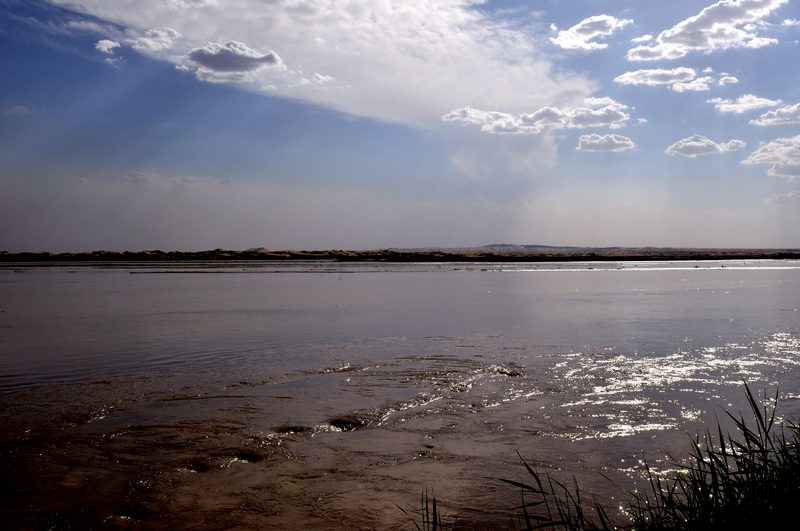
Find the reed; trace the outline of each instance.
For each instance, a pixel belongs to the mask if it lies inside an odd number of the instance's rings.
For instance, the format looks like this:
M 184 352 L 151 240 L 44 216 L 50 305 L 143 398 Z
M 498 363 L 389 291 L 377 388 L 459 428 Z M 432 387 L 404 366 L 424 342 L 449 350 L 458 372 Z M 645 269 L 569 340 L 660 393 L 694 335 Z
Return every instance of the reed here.
M 410 517 L 410 523 L 414 526 L 417 531 L 443 531 L 456 528 L 457 521 L 444 523 L 442 515 L 439 509 L 435 495 L 429 496 L 427 490 L 421 495 L 419 510 L 414 512 L 419 516 L 420 521 L 417 521 L 417 517 L 412 515 L 401 506 L 397 506 L 405 515 Z
M 645 464 L 645 471 L 649 486 L 644 493 L 630 492 L 630 502 L 621 515 L 612 517 L 597 501 L 584 499 L 576 480 L 564 483 L 531 467 L 520 457 L 530 477 L 528 481 L 499 480 L 520 490 L 523 499 L 511 527 L 528 530 L 722 530 L 781 529 L 796 526 L 798 505 L 800 501 L 800 425 L 793 422 L 776 423 L 778 392 L 772 400 L 765 394 L 761 405 L 745 383 L 745 392 L 752 416 L 750 420 L 725 412 L 735 424 L 735 434 L 724 434 L 720 425 L 693 439 L 689 458 L 682 461 L 672 459 L 677 473 L 666 477 L 656 474 Z M 442 518 L 433 498 L 433 513 Z M 435 527 L 425 527 L 421 529 L 442 529 L 440 520 Z M 426 493 L 425 507 L 429 507 Z
M 724 435 L 718 423 L 715 439 L 709 429 L 703 437 L 693 439 L 691 453 L 687 463 L 677 463 L 680 472 L 670 479 L 662 479 L 647 469 L 650 491 L 635 498 L 629 509 L 633 529 L 781 529 L 797 520 L 797 504 L 800 500 L 800 425 L 792 422 L 782 425 L 775 422 L 779 394 L 771 402 L 766 395 L 761 406 L 745 383 L 745 390 L 753 419 L 749 424 L 742 415 L 727 414 L 735 423 L 737 436 Z

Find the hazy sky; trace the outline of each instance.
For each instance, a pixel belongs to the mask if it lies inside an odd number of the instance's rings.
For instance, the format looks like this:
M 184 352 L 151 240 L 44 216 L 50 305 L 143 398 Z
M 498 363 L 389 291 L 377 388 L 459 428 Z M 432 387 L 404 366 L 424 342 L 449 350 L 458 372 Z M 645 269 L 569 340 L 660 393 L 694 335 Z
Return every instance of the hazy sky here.
M 532 243 L 572 245 L 800 247 L 800 3 L 796 0 L 529 0 L 49 0 L 0 0 L 0 250 L 273 248 L 367 248 Z

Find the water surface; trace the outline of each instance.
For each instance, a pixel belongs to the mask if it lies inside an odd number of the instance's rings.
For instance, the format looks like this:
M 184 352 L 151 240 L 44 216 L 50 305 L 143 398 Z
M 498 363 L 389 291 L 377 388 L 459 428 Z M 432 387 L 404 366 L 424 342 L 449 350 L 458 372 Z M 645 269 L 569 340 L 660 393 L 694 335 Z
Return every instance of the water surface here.
M 800 415 L 800 263 L 788 261 L 686 263 L 468 264 L 288 263 L 38 267 L 14 266 L 0 271 L 0 472 L 7 493 L 0 501 L 3 518 L 14 527 L 266 527 L 393 528 L 408 521 L 396 504 L 412 510 L 424 489 L 432 488 L 448 513 L 473 526 L 507 526 L 519 494 L 491 478 L 525 479 L 517 452 L 529 462 L 566 480 L 574 473 L 589 492 L 613 507 L 641 475 L 643 459 L 659 470 L 671 467 L 665 453 L 686 454 L 690 437 L 728 410 L 746 409 L 742 380 L 759 390 L 783 391 L 782 413 Z

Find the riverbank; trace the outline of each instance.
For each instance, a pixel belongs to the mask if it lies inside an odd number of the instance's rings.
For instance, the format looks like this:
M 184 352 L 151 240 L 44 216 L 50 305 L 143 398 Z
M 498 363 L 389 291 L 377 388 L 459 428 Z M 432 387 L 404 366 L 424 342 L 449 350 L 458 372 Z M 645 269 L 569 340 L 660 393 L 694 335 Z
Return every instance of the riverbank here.
M 273 250 L 262 248 L 243 250 L 168 251 L 156 250 L 132 251 L 113 251 L 105 250 L 55 253 L 51 252 L 16 252 L 0 251 L 0 263 L 65 263 L 99 262 L 126 263 L 134 262 L 249 261 L 282 261 L 325 260 L 343 262 L 354 261 L 407 262 L 575 262 L 598 261 L 678 261 L 800 259 L 800 249 L 767 249 L 666 248 L 646 247 L 556 247 L 532 245 L 490 245 L 485 247 L 463 248 L 421 248 L 409 249 L 391 248 L 371 250 Z

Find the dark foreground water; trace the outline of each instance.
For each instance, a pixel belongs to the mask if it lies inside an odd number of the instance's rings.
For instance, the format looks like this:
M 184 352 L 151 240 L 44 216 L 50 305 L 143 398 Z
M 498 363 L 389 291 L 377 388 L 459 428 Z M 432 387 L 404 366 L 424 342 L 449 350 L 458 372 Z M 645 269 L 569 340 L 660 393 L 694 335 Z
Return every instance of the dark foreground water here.
M 308 263 L 231 265 L 222 269 L 209 264 L 131 267 L 8 267 L 0 270 L 0 520 L 3 528 L 394 528 L 410 522 L 397 505 L 413 511 L 425 489 L 432 489 L 445 511 L 468 527 L 508 527 L 520 494 L 495 478 L 526 479 L 519 457 L 563 480 L 576 476 L 586 492 L 614 508 L 641 478 L 643 460 L 662 472 L 671 466 L 665 454 L 686 455 L 691 435 L 724 418 L 723 409 L 746 410 L 742 380 L 758 391 L 782 391 L 781 413 L 800 417 L 800 262 L 766 262 L 405 265 Z

